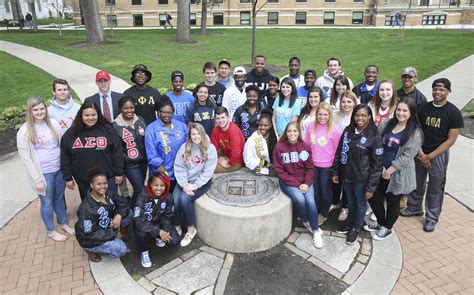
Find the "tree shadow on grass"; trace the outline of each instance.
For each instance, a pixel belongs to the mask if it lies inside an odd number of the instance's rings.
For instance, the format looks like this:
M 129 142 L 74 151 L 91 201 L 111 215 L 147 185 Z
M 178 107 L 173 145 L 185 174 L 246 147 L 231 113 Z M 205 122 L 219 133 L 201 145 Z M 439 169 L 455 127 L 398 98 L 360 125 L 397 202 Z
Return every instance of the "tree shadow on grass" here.
M 120 41 L 107 41 L 99 43 L 95 44 L 91 44 L 86 42 L 77 42 L 69 44 L 70 47 L 75 48 L 83 48 L 100 46 L 115 45 L 119 44 L 123 44 L 126 42 Z

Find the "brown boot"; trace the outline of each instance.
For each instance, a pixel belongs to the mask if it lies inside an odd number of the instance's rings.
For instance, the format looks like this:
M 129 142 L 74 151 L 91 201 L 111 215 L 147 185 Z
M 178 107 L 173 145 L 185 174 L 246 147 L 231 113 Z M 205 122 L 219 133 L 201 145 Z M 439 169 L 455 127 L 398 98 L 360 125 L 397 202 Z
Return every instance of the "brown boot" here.
M 100 262 L 101 260 L 101 256 L 99 254 L 86 251 L 86 252 L 88 255 L 89 260 L 92 262 Z

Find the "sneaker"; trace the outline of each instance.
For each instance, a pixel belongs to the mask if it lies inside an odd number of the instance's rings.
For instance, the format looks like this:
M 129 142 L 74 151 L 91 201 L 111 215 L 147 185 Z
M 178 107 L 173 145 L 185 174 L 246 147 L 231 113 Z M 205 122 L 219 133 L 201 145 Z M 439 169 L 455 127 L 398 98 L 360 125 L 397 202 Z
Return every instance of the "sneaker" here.
M 346 239 L 346 243 L 351 245 L 355 243 L 357 240 L 357 236 L 358 238 L 359 231 L 353 228 L 348 232 L 348 234 Z
M 164 248 L 166 244 L 165 241 L 161 240 L 163 239 L 156 238 L 155 241 L 156 246 L 162 248 L 163 246 Z
M 347 219 L 348 215 L 348 208 L 342 208 L 338 217 L 338 220 L 341 221 L 345 221 Z
M 424 231 L 427 232 L 432 232 L 434 231 L 436 226 L 436 222 L 432 221 L 429 221 L 427 220 L 424 225 L 423 228 Z
M 400 215 L 404 217 L 419 216 L 423 216 L 423 211 L 421 210 L 415 210 L 408 207 L 403 210 L 400 211 Z
M 339 227 L 336 230 L 337 233 L 342 233 L 346 234 L 347 233 L 352 229 L 351 226 L 347 225 L 343 225 Z
M 380 229 L 380 225 L 379 227 L 378 223 L 373 223 L 371 224 L 367 224 L 363 226 L 363 228 L 365 231 L 372 232 L 379 231 Z
M 305 222 L 303 222 L 303 225 L 311 232 L 309 233 L 313 233 L 313 230 L 312 229 L 309 221 Z
M 324 224 L 324 223 L 328 218 L 321 215 L 318 215 L 318 224 L 319 226 L 323 224 Z
M 365 214 L 366 216 L 372 213 L 372 207 L 371 209 L 370 205 L 369 206 L 368 204 L 367 209 Z
M 380 228 L 378 232 L 373 237 L 374 240 L 383 240 L 388 237 L 392 234 L 392 232 L 391 230 L 386 228 L 382 226 L 380 226 Z
M 319 249 L 323 247 L 322 232 L 320 228 L 313 233 L 313 243 L 315 247 Z
M 336 205 L 332 204 L 331 203 L 329 210 L 330 213 L 331 211 L 339 208 L 339 204 L 334 204 Z
M 49 238 L 55 241 L 62 242 L 67 240 L 67 236 L 61 234 L 54 230 L 54 231 L 48 233 L 48 238 Z
M 192 234 L 188 232 L 187 232 L 182 240 L 181 239 L 180 245 L 183 247 L 188 246 L 197 233 L 197 229 L 194 229 L 194 232 Z
M 150 259 L 148 251 L 145 251 L 141 253 L 141 264 L 144 268 L 148 268 L 152 266 L 152 263 Z
M 372 212 L 369 217 L 370 220 L 373 221 L 377 221 L 377 219 L 374 213 Z

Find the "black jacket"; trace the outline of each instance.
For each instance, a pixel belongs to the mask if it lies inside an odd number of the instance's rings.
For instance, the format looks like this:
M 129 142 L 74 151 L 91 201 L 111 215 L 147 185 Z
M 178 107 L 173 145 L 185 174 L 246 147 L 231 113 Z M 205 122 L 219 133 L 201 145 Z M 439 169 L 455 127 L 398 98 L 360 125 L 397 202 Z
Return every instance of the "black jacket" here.
M 113 120 L 120 114 L 119 101 L 122 97 L 123 96 L 121 93 L 113 92 L 112 90 L 111 94 L 112 104 L 111 109 L 112 107 L 113 116 L 112 120 Z M 101 105 L 100 102 L 99 92 L 95 94 L 86 98 L 84 102 L 92 102 L 96 104 L 99 108 L 99 110 Z M 103 114 L 102 108 L 101 110 L 102 114 Z
M 134 168 L 138 167 L 142 165 L 146 165 L 146 156 L 144 140 L 146 125 L 145 121 L 139 116 L 138 119 L 134 124 L 134 126 L 127 126 L 121 125 L 116 121 L 113 122 L 112 125 L 121 139 L 122 144 L 122 148 L 124 152 L 125 164 L 124 163 L 125 168 Z
M 173 215 L 173 203 L 172 198 L 168 197 L 164 199 L 154 199 L 150 197 L 147 191 L 149 189 L 145 188 L 137 197 L 136 204 L 134 208 L 134 221 L 137 231 L 148 233 L 153 237 L 159 237 L 159 233 L 162 228 L 165 231 L 170 232 L 172 228 L 172 224 L 171 222 Z
M 348 182 L 359 183 L 365 183 L 365 191 L 371 192 L 375 192 L 381 176 L 382 172 L 383 148 L 381 139 L 376 132 L 371 132 L 367 129 L 363 132 L 359 134 L 355 134 L 351 126 L 345 128 L 342 134 L 333 164 L 333 176 L 339 175 Z
M 105 197 L 107 205 L 96 201 L 89 192 L 85 199 L 81 203 L 76 213 L 79 220 L 75 223 L 76 238 L 81 247 L 86 248 L 90 248 L 98 246 L 108 241 L 114 240 L 117 235 L 117 230 L 111 227 L 112 219 L 118 214 L 125 217 L 129 209 L 129 204 L 126 198 L 122 197 L 115 193 L 108 191 Z

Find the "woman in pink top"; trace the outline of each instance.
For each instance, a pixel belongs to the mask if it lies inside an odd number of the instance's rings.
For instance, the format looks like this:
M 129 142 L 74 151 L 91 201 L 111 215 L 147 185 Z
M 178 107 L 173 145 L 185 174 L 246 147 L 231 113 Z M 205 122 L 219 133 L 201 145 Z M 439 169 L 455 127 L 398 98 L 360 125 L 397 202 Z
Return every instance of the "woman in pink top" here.
M 329 103 L 323 101 L 317 108 L 316 119 L 315 123 L 308 125 L 305 137 L 305 142 L 311 147 L 312 153 L 312 159 L 314 167 L 314 176 L 313 180 L 315 197 L 316 203 L 319 210 L 318 224 L 321 225 L 327 218 L 332 200 L 332 165 L 341 135 L 341 131 L 333 121 L 332 109 Z

